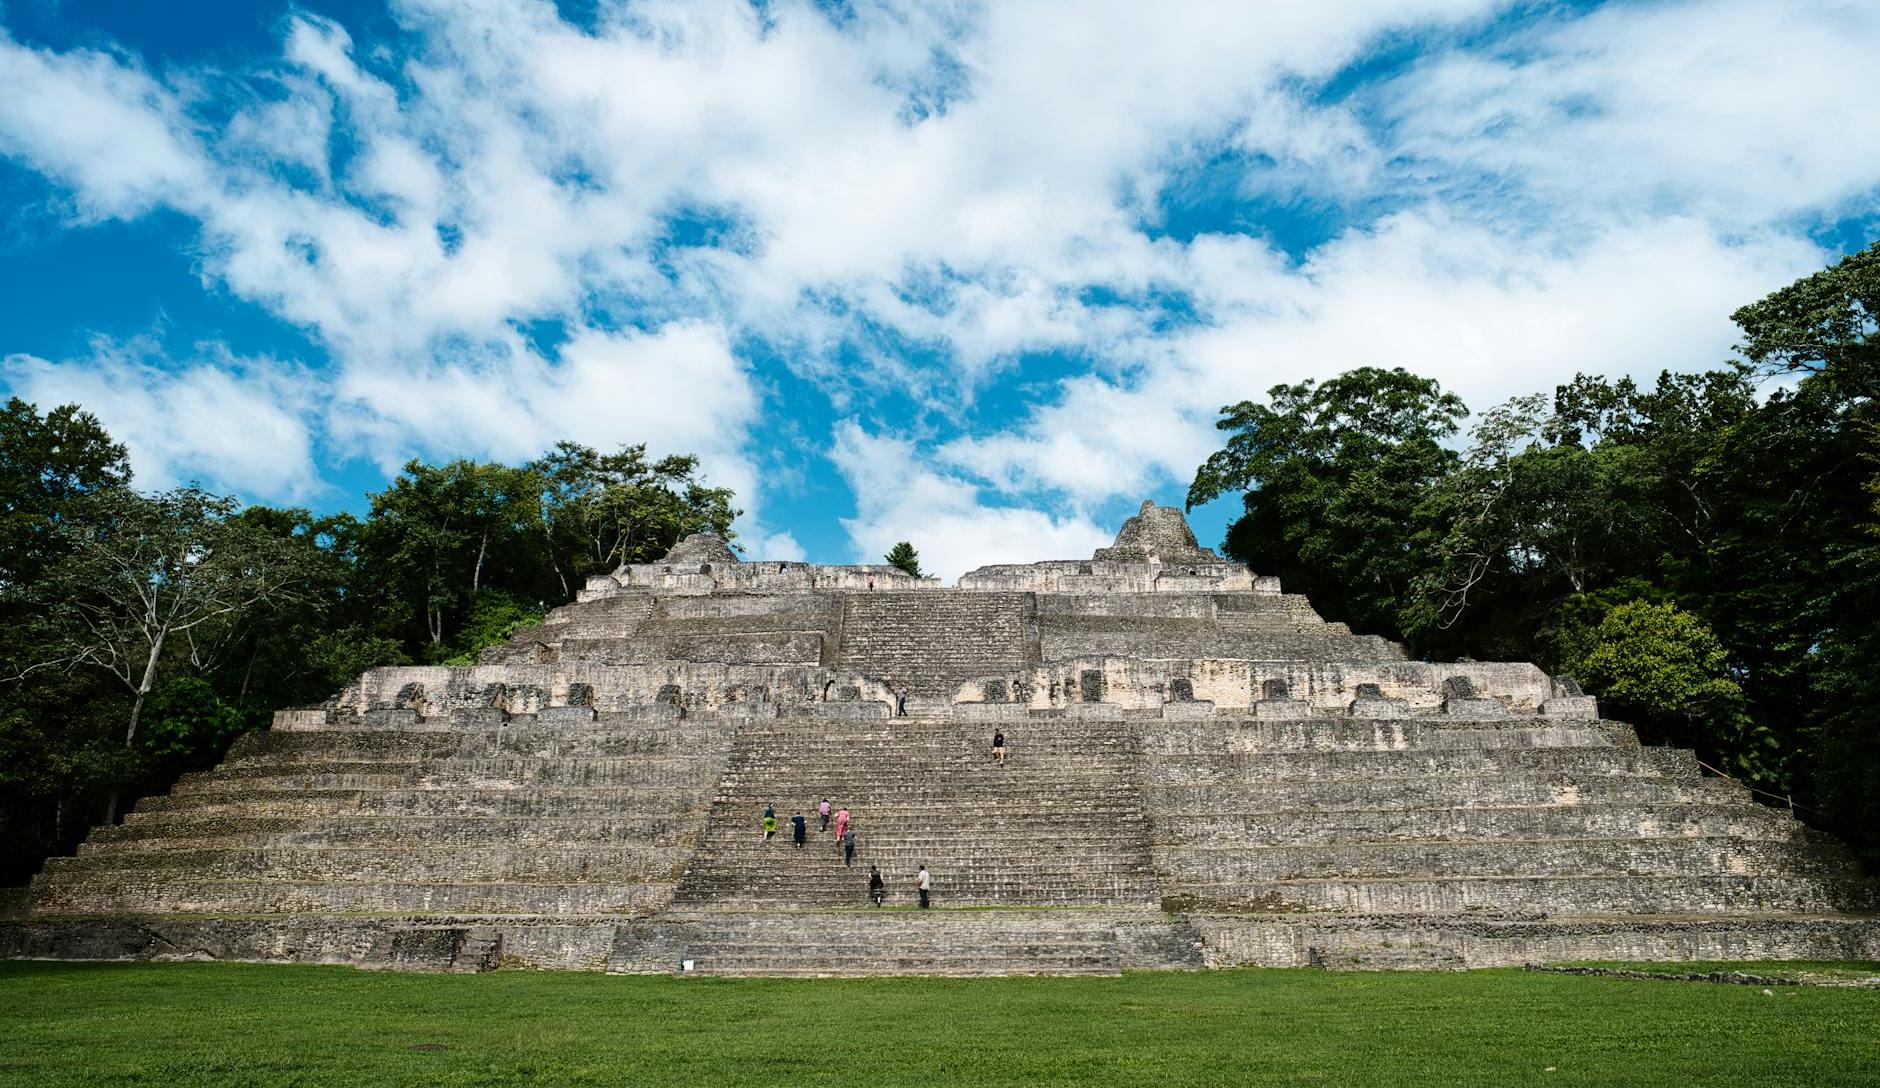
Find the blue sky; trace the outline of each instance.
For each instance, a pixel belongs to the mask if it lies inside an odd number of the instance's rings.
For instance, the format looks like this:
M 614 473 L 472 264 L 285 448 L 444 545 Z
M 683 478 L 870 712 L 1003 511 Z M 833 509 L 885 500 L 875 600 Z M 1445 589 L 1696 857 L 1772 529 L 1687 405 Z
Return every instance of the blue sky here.
M 83 403 L 129 444 L 142 486 L 197 480 L 255 501 L 354 510 L 408 457 L 526 459 L 561 439 L 701 454 L 713 480 L 739 489 L 747 552 L 776 558 L 872 559 L 903 538 L 948 578 L 980 563 L 1087 555 L 1145 497 L 1178 504 L 1221 405 L 1362 364 L 1401 365 L 1437 377 L 1478 409 L 1571 377 L 1711 366 L 1729 354 L 1730 310 L 1880 235 L 1880 126 L 1870 109 L 1880 13 L 1871 2 L 1495 3 L 1488 0 L 1034 4 L 374 0 L 0 0 L 0 388 L 40 404 Z M 1221 501 L 1194 518 L 1204 543 L 1217 543 L 1234 505 Z

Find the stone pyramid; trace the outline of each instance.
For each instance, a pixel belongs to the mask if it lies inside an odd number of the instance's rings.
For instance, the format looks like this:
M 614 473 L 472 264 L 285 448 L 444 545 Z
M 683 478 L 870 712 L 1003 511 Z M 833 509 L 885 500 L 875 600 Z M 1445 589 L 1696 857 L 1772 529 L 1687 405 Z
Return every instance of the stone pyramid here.
M 190 776 L 46 868 L 0 933 L 0 954 L 19 957 L 272 959 L 461 971 L 513 966 L 773 975 L 1111 973 L 1126 967 L 1469 967 L 1554 959 L 1880 958 L 1874 889 L 1841 846 L 1698 767 L 1690 751 L 1644 747 L 1571 684 L 1526 664 L 1410 662 L 1398 646 L 1321 620 L 1305 600 L 1198 545 L 1179 511 L 1148 504 L 1089 559 L 979 568 L 948 589 L 890 568 L 741 560 L 718 538 L 688 537 L 660 562 L 621 568 L 472 666 L 372 669 L 322 707 L 279 712 L 273 731 L 242 738 L 214 772 Z M 856 856 L 848 866 L 813 810 L 821 798 L 853 812 Z M 764 808 L 810 820 L 806 846 L 761 835 Z M 934 910 L 913 910 L 915 871 L 932 872 Z M 868 866 L 887 879 L 886 907 L 867 905 Z M 1008 763 L 988 757 L 994 730 L 1008 739 Z

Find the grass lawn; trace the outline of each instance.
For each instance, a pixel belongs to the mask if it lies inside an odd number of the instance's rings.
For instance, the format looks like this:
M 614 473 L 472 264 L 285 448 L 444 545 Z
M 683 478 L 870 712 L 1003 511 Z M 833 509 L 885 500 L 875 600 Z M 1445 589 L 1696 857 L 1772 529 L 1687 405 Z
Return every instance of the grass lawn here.
M 1721 972 L 1733 972 L 1749 975 L 1818 983 L 1868 981 L 1880 978 L 1880 961 L 1784 961 L 1774 962 L 1706 961 L 1675 963 L 1637 963 L 1617 961 L 1585 961 L 1564 965 L 1677 976 Z
M 1131 974 L 1119 979 L 912 980 L 737 980 L 508 972 L 463 976 L 370 973 L 340 968 L 195 963 L 105 965 L 0 963 L 0 1087 L 271 1085 L 760 1085 L 777 1088 L 823 1085 L 1336 1085 L 1880 1085 L 1880 991 L 1751 987 L 1490 971 L 1463 973 L 1325 973 L 1301 970 Z

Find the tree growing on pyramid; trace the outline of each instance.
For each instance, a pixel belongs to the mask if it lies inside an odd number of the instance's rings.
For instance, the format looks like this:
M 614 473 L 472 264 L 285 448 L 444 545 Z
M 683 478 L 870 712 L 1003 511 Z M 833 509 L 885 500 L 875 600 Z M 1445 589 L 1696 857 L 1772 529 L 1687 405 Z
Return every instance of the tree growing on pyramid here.
M 895 544 L 885 556 L 885 562 L 915 578 L 925 577 L 919 566 L 917 550 L 907 541 L 902 541 Z

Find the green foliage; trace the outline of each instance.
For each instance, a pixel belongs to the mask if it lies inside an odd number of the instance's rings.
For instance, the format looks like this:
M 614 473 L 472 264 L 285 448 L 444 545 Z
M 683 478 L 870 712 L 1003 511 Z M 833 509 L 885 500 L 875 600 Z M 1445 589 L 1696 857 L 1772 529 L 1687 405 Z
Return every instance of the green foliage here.
M 551 562 L 573 579 L 609 572 L 624 564 L 649 562 L 664 554 L 677 540 L 695 532 L 712 532 L 730 541 L 735 536 L 730 526 L 738 515 L 730 489 L 707 487 L 698 477 L 698 460 L 692 456 L 672 456 L 649 462 L 644 444 L 628 445 L 609 455 L 575 443 L 562 442 L 551 452 L 530 465 L 542 486 L 542 525 L 551 545 Z M 563 597 L 572 596 L 572 587 L 564 586 Z
M 909 541 L 902 541 L 895 544 L 884 557 L 885 562 L 915 578 L 925 577 L 920 567 L 918 553 Z
M 1757 727 L 1749 716 L 1742 688 L 1732 676 L 1728 651 L 1702 620 L 1671 605 L 1635 600 L 1611 608 L 1586 640 L 1583 653 L 1565 664 L 1614 716 L 1636 723 L 1644 740 L 1695 748 L 1704 758 L 1724 761 L 1723 770 L 1761 780 L 1774 778 L 1778 743 L 1767 729 Z
M 464 621 L 449 643 L 435 650 L 436 659 L 432 663 L 451 665 L 468 665 L 476 663 L 479 652 L 484 648 L 504 642 L 519 628 L 541 623 L 544 613 L 525 606 L 510 595 L 499 590 L 483 589 L 473 599 Z
M 171 679 L 151 698 L 145 726 L 138 739 L 139 747 L 159 757 L 191 764 L 214 761 L 235 737 L 252 726 L 252 719 L 221 699 L 210 684 L 197 677 L 184 676 Z
M 1732 317 L 1745 334 L 1740 348 L 1747 359 L 1774 372 L 1814 374 L 1843 397 L 1880 398 L 1880 242 L 1737 311 Z
M 0 1087 L 52 1088 L 445 1085 L 822 1086 L 1126 1086 L 1387 1085 L 1396 1088 L 1557 1084 L 1609 1088 L 1828 1088 L 1874 1084 L 1880 1077 L 1880 1005 L 1872 991 L 1838 987 L 1687 985 L 1506 970 L 1456 972 L 1263 970 L 1125 973 L 1121 978 L 855 979 L 684 979 L 512 970 L 470 977 L 303 966 L 176 962 L 132 964 L 0 963 Z M 1789 974 L 1787 964 L 1764 964 L 1753 973 Z
M 62 551 L 56 530 L 74 501 L 98 490 L 127 487 L 131 477 L 124 446 L 112 441 L 95 417 L 71 405 L 56 408 L 41 417 L 33 406 L 13 397 L 0 412 L 0 592 L 18 588 L 37 577 Z
M 1329 380 L 1273 387 L 1268 405 L 1247 400 L 1224 408 L 1216 427 L 1231 434 L 1225 447 L 1201 466 L 1187 496 L 1190 508 L 1232 491 L 1242 491 L 1246 513 L 1228 530 L 1226 553 L 1282 578 L 1294 591 L 1307 593 L 1322 610 L 1365 631 L 1401 637 L 1404 601 L 1422 563 L 1408 543 L 1429 520 L 1423 508 L 1432 488 L 1453 470 L 1458 456 L 1442 444 L 1468 413 L 1464 403 L 1437 383 L 1398 369 L 1361 368 Z
M 1648 738 L 1689 746 L 1734 775 L 1795 794 L 1827 825 L 1880 859 L 1880 653 L 1880 416 L 1880 244 L 1737 311 L 1744 361 L 1702 374 L 1662 375 L 1648 383 L 1583 375 L 1547 394 L 1518 397 L 1481 415 L 1459 457 L 1437 446 L 1460 420 L 1460 407 L 1421 378 L 1373 369 L 1272 391 L 1270 404 L 1242 403 L 1223 410 L 1227 445 L 1197 471 L 1190 504 L 1243 489 L 1247 513 L 1228 530 L 1226 551 L 1310 595 L 1329 617 L 1406 640 L 1421 656 L 1532 661 L 1575 674 Z
M 0 412 L 0 884 L 21 880 L 106 813 L 117 795 L 166 789 L 179 771 L 213 761 L 235 732 L 266 727 L 273 709 L 322 701 L 369 667 L 418 661 L 464 663 L 574 593 L 585 576 L 660 555 L 685 533 L 709 529 L 726 535 L 737 514 L 730 491 L 705 485 L 691 456 L 648 460 L 643 445 L 604 455 L 571 443 L 521 468 L 462 460 L 435 467 L 415 461 L 380 494 L 365 518 L 239 504 L 193 487 L 148 496 L 131 490 L 123 449 L 75 405 L 47 412 L 13 399 Z

